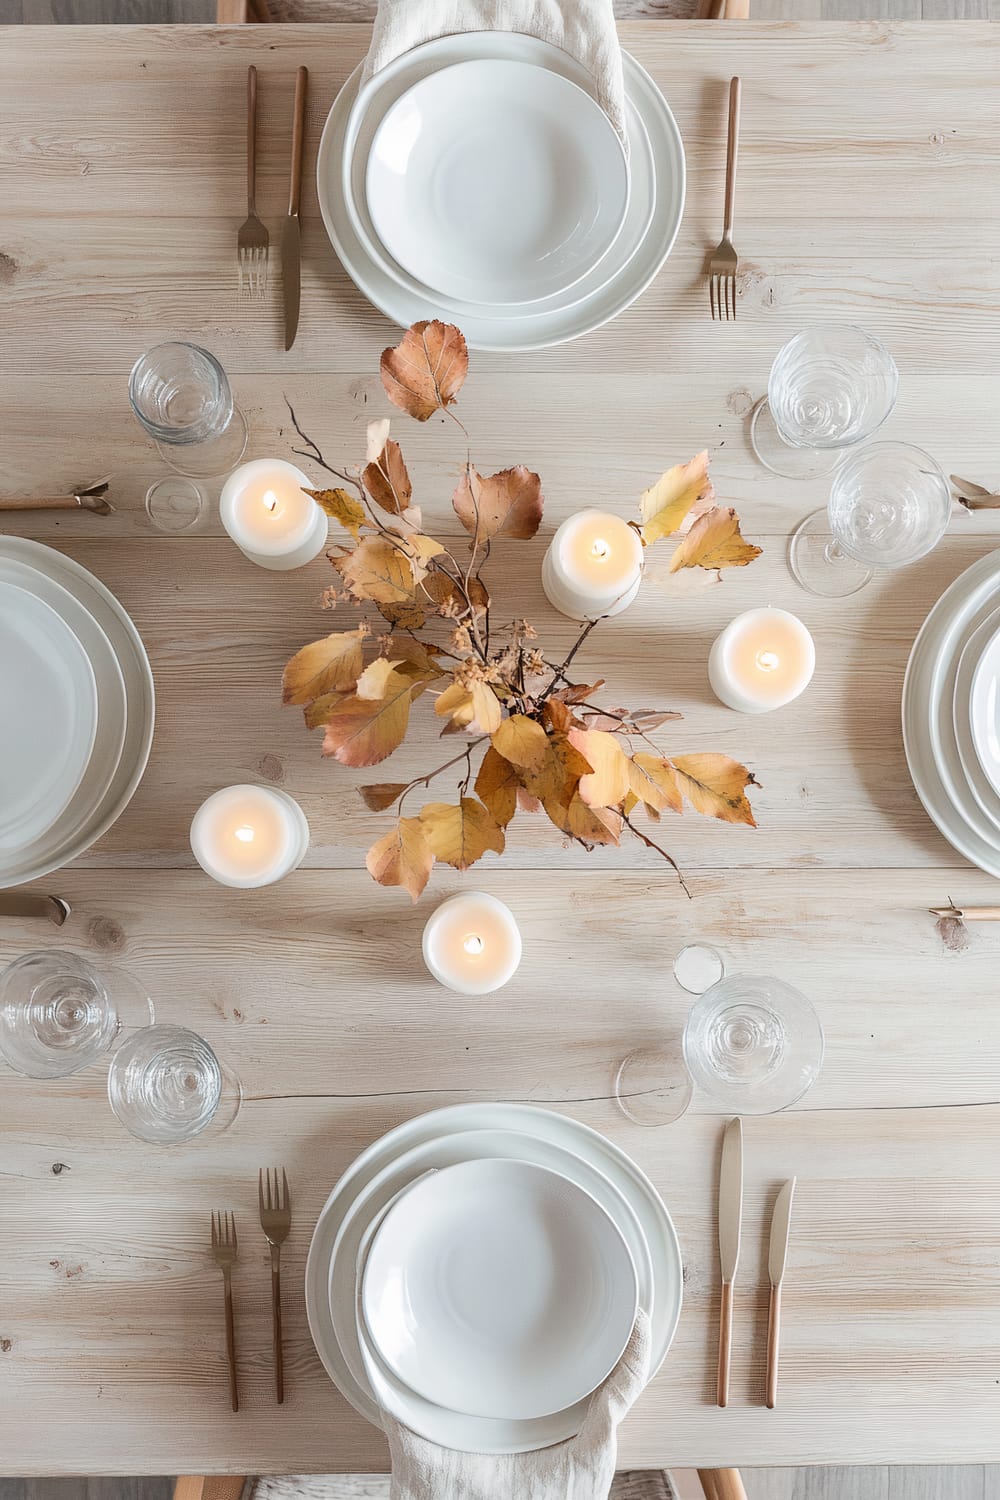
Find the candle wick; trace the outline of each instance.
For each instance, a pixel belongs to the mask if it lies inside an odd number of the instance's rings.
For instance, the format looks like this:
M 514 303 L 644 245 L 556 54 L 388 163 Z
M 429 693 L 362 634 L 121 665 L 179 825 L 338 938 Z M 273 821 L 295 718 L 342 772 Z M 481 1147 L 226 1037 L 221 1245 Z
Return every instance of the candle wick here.
M 255 832 L 253 828 L 248 825 L 242 825 L 235 830 L 235 837 L 242 842 L 247 843 L 252 842 L 255 836 Z
M 592 554 L 594 558 L 601 560 L 605 559 L 609 554 L 610 548 L 605 540 L 598 538 L 592 543 Z
M 463 946 L 466 953 L 470 955 L 477 955 L 483 952 L 484 946 L 483 939 L 477 935 L 469 935 L 464 939 Z
M 274 512 L 278 505 L 278 497 L 273 491 L 267 490 L 263 497 L 263 506 L 270 512 Z
M 762 651 L 757 653 L 757 664 L 760 669 L 764 671 L 770 671 L 774 670 L 780 666 L 780 658 L 777 653 L 769 651 Z

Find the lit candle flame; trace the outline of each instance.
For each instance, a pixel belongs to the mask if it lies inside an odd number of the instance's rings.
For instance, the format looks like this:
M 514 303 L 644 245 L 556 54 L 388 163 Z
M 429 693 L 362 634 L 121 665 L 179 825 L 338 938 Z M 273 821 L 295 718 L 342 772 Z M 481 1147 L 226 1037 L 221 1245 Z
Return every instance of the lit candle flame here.
M 253 828 L 248 825 L 243 825 L 235 829 L 235 837 L 243 843 L 248 843 L 253 841 L 255 836 L 255 832 Z
M 608 544 L 605 540 L 599 538 L 594 540 L 591 551 L 594 558 L 598 560 L 604 560 L 610 555 L 610 548 Z
M 777 653 L 770 651 L 759 651 L 756 656 L 756 663 L 759 669 L 766 672 L 772 671 L 776 669 L 780 666 L 780 658 Z
M 273 513 L 276 509 L 279 502 L 278 497 L 272 490 L 267 490 L 264 495 L 262 501 L 265 509 L 269 512 Z
M 483 939 L 477 935 L 468 935 L 463 942 L 463 947 L 466 953 L 472 956 L 477 955 L 482 953 L 485 945 Z

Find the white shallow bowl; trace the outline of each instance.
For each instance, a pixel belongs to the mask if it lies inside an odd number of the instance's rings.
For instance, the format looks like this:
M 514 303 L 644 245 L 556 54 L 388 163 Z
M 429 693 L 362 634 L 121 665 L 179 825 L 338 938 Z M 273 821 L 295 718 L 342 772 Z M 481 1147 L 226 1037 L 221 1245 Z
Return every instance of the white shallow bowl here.
M 362 1304 L 367 1331 L 384 1361 L 409 1387 L 441 1406 L 473 1415 L 520 1420 L 550 1415 L 583 1399 L 607 1377 L 625 1348 L 635 1320 L 638 1295 L 635 1267 L 620 1230 L 597 1202 L 563 1174 L 527 1162 L 501 1159 L 468 1162 L 428 1175 L 393 1205 L 374 1237 L 364 1274 Z
M 585 91 L 558 74 L 524 62 L 482 59 L 447 66 L 415 83 L 382 115 L 367 158 L 365 199 L 379 238 L 392 257 L 418 280 L 447 296 L 494 305 L 534 301 L 569 289 L 604 257 L 622 228 L 629 196 L 629 171 L 622 143 L 606 114 Z
M 976 676 L 984 655 L 1000 634 L 1000 608 L 994 610 L 969 636 L 957 659 L 952 706 L 955 737 L 962 772 L 976 802 L 1000 835 L 1000 796 L 983 767 L 977 750 L 972 705 Z M 990 680 L 988 676 L 980 680 L 988 688 Z
M 984 644 L 971 681 L 969 696 L 969 710 L 972 736 L 976 755 L 982 770 L 994 791 L 1000 796 L 1000 628 Z

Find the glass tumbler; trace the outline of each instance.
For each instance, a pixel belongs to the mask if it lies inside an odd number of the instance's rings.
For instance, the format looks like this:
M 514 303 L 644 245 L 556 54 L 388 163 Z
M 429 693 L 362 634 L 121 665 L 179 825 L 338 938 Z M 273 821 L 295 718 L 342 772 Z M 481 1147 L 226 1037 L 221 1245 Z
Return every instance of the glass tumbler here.
M 129 397 L 134 415 L 152 439 L 161 457 L 176 472 L 198 478 L 229 473 L 237 466 L 247 446 L 247 423 L 235 404 L 225 371 L 212 354 L 196 345 L 181 342 L 169 342 L 155 346 L 136 361 L 129 378 Z
M 724 978 L 707 990 L 693 1005 L 683 1035 L 683 1054 L 692 1080 L 715 1110 L 731 1114 L 764 1114 L 782 1110 L 797 1101 L 815 1081 L 822 1064 L 824 1049 L 823 1031 L 813 1006 L 800 992 L 778 978 L 737 974 Z
M 153 1025 L 136 1032 L 115 1052 L 108 1075 L 108 1097 L 114 1114 L 129 1133 L 148 1143 L 168 1145 L 188 1141 L 210 1130 L 217 1135 L 235 1120 L 243 1097 L 239 1080 L 223 1066 L 206 1040 L 186 1028 L 168 1025 Z
M 677 1035 L 629 1053 L 619 1065 L 615 1079 L 615 1097 L 622 1112 L 635 1123 L 647 1126 L 662 1126 L 673 1122 L 686 1112 L 692 1096 L 692 1084 L 683 1053 L 681 1038 Z M 705 943 L 696 942 L 683 947 L 674 958 L 673 972 L 676 983 L 688 993 L 699 994 L 722 978 L 725 968 L 724 959 L 717 949 Z
M 793 478 L 809 478 L 831 471 L 838 461 L 842 450 L 869 439 L 891 413 L 897 397 L 898 371 L 891 354 L 879 340 L 858 326 L 834 324 L 813 326 L 796 335 L 779 351 L 770 371 L 767 394 L 753 410 L 750 433 L 752 446 L 759 461 L 774 473 Z
M 98 970 L 85 959 L 66 950 L 46 949 L 21 956 L 0 972 L 0 1052 L 14 1070 L 26 1076 L 43 1079 L 69 1076 L 88 1066 L 119 1043 L 128 1028 L 148 1026 L 154 1020 L 152 1003 L 135 978 L 120 969 Z
M 913 445 L 887 441 L 871 444 L 843 461 L 833 479 L 828 506 L 806 517 L 791 538 L 788 561 L 797 580 L 808 592 L 828 597 L 846 597 L 864 586 L 878 569 L 893 569 L 910 564 L 930 552 L 944 536 L 952 511 L 951 490 L 942 469 L 930 455 Z

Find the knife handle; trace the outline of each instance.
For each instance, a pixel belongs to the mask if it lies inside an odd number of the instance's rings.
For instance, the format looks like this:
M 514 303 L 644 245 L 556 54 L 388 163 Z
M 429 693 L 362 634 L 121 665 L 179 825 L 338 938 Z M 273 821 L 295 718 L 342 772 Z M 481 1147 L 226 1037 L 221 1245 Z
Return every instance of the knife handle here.
M 733 1296 L 733 1282 L 726 1281 L 722 1283 L 717 1385 L 717 1404 L 721 1409 L 728 1405 L 732 1330 Z
M 767 1409 L 774 1409 L 777 1402 L 781 1301 L 781 1287 L 772 1285 L 770 1295 L 767 1346 L 766 1403 Z
M 294 105 L 291 174 L 290 179 L 289 216 L 299 215 L 301 186 L 308 70 L 305 66 L 300 66 L 297 72 Z

